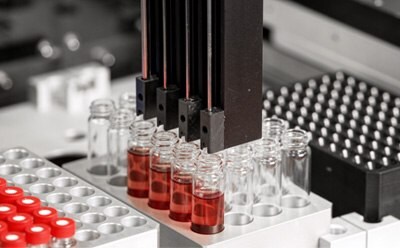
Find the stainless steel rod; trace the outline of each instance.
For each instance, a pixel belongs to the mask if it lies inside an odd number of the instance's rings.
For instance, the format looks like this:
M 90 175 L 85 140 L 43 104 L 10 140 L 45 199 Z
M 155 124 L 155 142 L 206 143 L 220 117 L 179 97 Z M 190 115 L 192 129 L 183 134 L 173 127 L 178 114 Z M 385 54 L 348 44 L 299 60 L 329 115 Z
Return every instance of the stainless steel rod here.
M 186 65 L 186 69 L 185 67 L 186 73 L 186 99 L 190 99 L 190 27 L 190 5 L 189 0 L 185 0 L 185 39 Z
M 148 57 L 148 28 L 147 7 L 147 0 L 141 0 L 141 27 L 142 35 L 141 33 L 142 49 L 142 77 L 144 80 L 148 79 L 149 74 Z
M 167 22 L 167 9 L 166 11 L 167 5 L 166 0 L 163 0 L 162 5 L 162 11 L 163 27 L 162 25 L 163 31 L 162 30 L 163 34 L 163 86 L 165 90 L 167 87 Z
M 212 5 L 212 0 L 207 0 L 207 107 L 209 111 L 212 111 L 212 8 L 211 3 Z

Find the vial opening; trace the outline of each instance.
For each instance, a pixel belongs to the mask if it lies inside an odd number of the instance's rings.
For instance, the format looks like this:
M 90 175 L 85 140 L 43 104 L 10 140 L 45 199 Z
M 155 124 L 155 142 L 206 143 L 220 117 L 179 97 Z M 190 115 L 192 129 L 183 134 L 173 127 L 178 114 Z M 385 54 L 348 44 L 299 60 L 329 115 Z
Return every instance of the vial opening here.
M 22 221 L 26 220 L 26 217 L 25 216 L 17 215 L 18 216 L 14 216 L 13 219 L 15 221 Z
M 40 232 L 44 231 L 44 228 L 39 226 L 33 226 L 35 227 L 31 227 L 30 230 L 33 232 Z
M 31 199 L 24 199 L 23 198 L 22 203 L 25 204 L 29 205 L 34 203 L 35 201 Z

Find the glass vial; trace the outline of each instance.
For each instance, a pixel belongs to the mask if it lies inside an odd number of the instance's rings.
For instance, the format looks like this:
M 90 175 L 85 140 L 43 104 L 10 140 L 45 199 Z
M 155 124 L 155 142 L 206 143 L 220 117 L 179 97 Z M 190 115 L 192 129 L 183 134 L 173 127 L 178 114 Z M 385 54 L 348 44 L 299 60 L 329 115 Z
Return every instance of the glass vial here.
M 136 95 L 132 92 L 126 92 L 122 94 L 121 94 L 119 98 L 119 108 L 129 109 L 136 118 Z
M 74 237 L 76 229 L 75 221 L 72 219 L 64 217 L 65 218 L 57 218 L 51 221 L 50 224 L 52 240 L 51 241 L 51 247 L 54 248 L 76 248 L 77 246 L 77 242 L 75 238 Z
M 128 149 L 128 142 L 130 138 L 130 132 L 129 128 L 133 121 L 134 121 L 134 117 L 130 111 L 126 109 L 119 109 L 113 113 L 110 119 L 110 127 L 108 131 L 108 164 L 109 166 L 107 175 L 111 175 L 115 173 L 114 171 L 119 170 L 126 171 L 127 165 L 127 160 L 126 153 Z
M 192 231 L 203 234 L 214 234 L 223 231 L 224 227 L 224 191 L 225 181 L 223 167 L 223 162 L 220 156 L 213 154 L 201 154 L 196 161 L 196 170 L 193 176 L 193 198 L 191 226 Z
M 281 182 L 282 175 L 281 162 L 281 152 L 278 143 L 275 139 L 268 138 L 270 139 L 265 139 L 255 142 L 253 146 L 254 152 L 253 158 L 258 176 L 258 180 L 255 185 L 255 194 L 257 203 L 253 207 L 253 213 L 254 215 L 267 217 L 277 215 L 281 212 L 281 197 L 282 193 Z
M 262 127 L 262 138 L 264 139 L 269 138 L 276 139 L 281 145 L 281 139 L 284 132 L 286 131 L 287 127 L 287 122 L 282 119 L 275 117 L 271 117 L 273 118 L 266 118 L 263 120 Z
M 141 198 L 147 198 L 149 193 L 149 179 L 150 157 L 150 151 L 152 146 L 151 141 L 152 136 L 156 131 L 156 127 L 154 123 L 150 121 L 139 120 L 132 123 L 130 127 L 131 137 L 129 142 L 128 159 L 128 194 L 131 196 Z
M 179 140 L 176 134 L 172 132 L 168 131 L 161 131 L 154 134 L 152 138 L 151 160 L 150 165 L 150 173 L 149 182 L 150 180 L 149 200 L 148 205 L 154 209 L 167 210 L 169 209 L 170 199 L 171 164 L 173 159 L 173 149 Z
M 283 190 L 282 197 L 282 205 L 286 207 L 295 208 L 306 207 L 309 203 L 311 174 L 310 165 L 311 150 L 308 145 L 309 139 L 306 131 L 299 129 L 289 129 L 284 134 L 282 138 L 283 147 L 282 154 L 282 174 L 283 172 L 282 181 Z
M 182 222 L 190 222 L 191 218 L 192 204 L 192 180 L 193 174 L 195 170 L 195 161 L 200 154 L 200 150 L 198 146 L 192 143 L 184 142 L 176 145 L 173 151 L 173 159 L 171 169 L 171 193 L 170 210 L 169 217 L 174 220 Z
M 228 212 L 225 216 L 225 224 L 236 225 L 244 225 L 248 224 L 253 220 L 252 211 L 254 200 L 254 194 L 253 190 L 254 186 L 253 181 L 253 172 L 252 149 L 247 145 L 241 145 L 227 150 L 225 155 L 226 161 L 226 176 L 225 203 L 226 201 L 225 211 Z
M 90 115 L 88 121 L 88 157 L 87 155 L 88 163 L 88 172 L 94 175 L 105 175 L 107 170 L 106 160 L 107 152 L 107 133 L 110 126 L 110 118 L 111 114 L 115 111 L 115 106 L 113 101 L 109 99 L 100 99 L 92 102 L 90 108 Z M 99 163 L 100 157 L 103 157 L 105 162 L 103 164 Z

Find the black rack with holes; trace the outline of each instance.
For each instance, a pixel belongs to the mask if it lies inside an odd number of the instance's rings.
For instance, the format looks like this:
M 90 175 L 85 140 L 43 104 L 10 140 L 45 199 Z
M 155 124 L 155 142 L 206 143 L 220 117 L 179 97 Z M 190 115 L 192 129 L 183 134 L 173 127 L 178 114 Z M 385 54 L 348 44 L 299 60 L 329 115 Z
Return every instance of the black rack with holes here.
M 378 222 L 383 216 L 390 215 L 400 217 L 400 209 L 396 205 L 400 200 L 400 129 L 399 125 L 400 117 L 400 98 L 373 85 L 341 72 L 336 72 L 302 82 L 298 82 L 288 87 L 283 87 L 276 91 L 267 91 L 264 103 L 264 108 L 269 116 L 276 116 L 287 120 L 291 127 L 298 127 L 310 131 L 312 135 L 311 145 L 313 154 L 312 159 L 312 191 L 333 202 L 333 215 L 336 216 L 355 211 L 363 215 L 367 222 Z

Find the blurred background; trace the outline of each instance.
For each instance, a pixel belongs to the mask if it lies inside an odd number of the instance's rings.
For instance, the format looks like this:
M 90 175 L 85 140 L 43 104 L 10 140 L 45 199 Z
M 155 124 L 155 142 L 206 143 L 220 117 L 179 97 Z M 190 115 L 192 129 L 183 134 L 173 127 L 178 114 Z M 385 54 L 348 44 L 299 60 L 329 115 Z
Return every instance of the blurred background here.
M 21 145 L 36 149 L 39 154 L 60 163 L 85 156 L 86 146 L 85 138 L 86 130 L 87 106 L 91 99 L 106 96 L 117 98 L 121 92 L 134 91 L 135 75 L 141 69 L 140 50 L 140 0 L 0 0 L 0 148 Z M 264 6 L 263 89 L 280 86 L 339 69 L 369 80 L 385 88 L 399 93 L 400 35 L 398 29 L 400 21 L 400 2 L 395 0 L 342 0 L 330 1 L 308 0 L 264 0 Z

